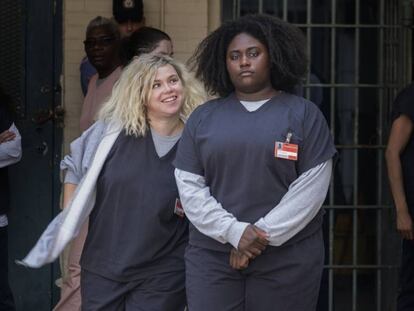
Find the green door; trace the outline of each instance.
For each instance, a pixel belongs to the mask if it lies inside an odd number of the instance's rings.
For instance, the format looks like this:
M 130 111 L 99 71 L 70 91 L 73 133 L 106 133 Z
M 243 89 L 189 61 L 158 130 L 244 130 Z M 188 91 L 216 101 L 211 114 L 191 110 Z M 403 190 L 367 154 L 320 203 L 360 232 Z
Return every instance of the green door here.
M 62 137 L 62 124 L 59 119 L 61 118 L 59 80 L 61 64 L 61 0 L 44 0 L 40 1 L 20 0 L 0 0 L 0 83 L 9 95 L 13 98 L 17 114 L 16 122 L 22 136 L 23 159 L 18 164 L 10 168 L 12 203 L 9 219 L 9 276 L 17 310 L 50 310 L 58 297 L 59 292 L 54 282 L 58 273 L 58 263 L 34 270 L 15 265 L 13 260 L 23 258 L 31 248 L 47 225 L 58 211 L 59 195 L 59 166 Z

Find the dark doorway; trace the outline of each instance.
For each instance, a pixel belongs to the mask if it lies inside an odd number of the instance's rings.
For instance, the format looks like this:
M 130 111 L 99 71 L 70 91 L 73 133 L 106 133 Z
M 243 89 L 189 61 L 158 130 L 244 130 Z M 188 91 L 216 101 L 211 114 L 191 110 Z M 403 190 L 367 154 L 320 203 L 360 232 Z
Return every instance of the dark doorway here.
M 0 84 L 13 99 L 17 117 L 16 122 L 22 137 L 23 159 L 10 169 L 12 204 L 9 219 L 9 254 L 10 282 L 14 294 L 17 310 L 50 310 L 58 296 L 58 290 L 54 283 L 58 270 L 58 264 L 50 265 L 34 271 L 15 265 L 13 260 L 23 258 L 34 244 L 49 222 L 58 211 L 60 186 L 59 185 L 59 165 L 62 141 L 62 130 L 60 102 L 61 98 L 59 80 L 61 69 L 62 0 L 53 0 L 32 1 L 26 0 L 0 0 Z

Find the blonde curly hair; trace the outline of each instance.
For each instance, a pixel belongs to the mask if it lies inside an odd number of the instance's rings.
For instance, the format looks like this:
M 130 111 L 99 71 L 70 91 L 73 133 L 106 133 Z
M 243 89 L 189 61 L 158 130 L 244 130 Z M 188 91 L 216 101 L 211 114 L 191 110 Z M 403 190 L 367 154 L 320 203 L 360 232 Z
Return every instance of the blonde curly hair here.
M 148 103 L 152 90 L 152 86 L 159 68 L 170 64 L 176 71 L 183 85 L 183 96 L 184 100 L 181 113 L 182 117 L 187 118 L 194 109 L 206 100 L 206 94 L 200 82 L 188 71 L 184 65 L 173 59 L 167 56 L 145 54 L 133 59 L 129 65 L 125 67 L 119 79 L 115 84 L 113 88 L 111 97 L 104 103 L 99 113 L 99 119 L 109 123 L 114 121 L 121 125 L 128 135 L 140 136 L 144 136 L 149 128 L 149 122 L 147 117 L 146 104 Z

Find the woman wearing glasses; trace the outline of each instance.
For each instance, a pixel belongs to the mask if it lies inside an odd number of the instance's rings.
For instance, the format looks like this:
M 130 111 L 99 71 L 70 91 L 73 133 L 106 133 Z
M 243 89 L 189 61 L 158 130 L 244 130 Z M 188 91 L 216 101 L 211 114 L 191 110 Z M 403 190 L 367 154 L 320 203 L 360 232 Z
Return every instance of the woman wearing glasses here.
M 113 85 L 118 79 L 121 73 L 120 44 L 120 35 L 117 24 L 110 19 L 99 16 L 90 21 L 87 27 L 86 34 L 86 38 L 84 42 L 84 48 L 87 56 L 90 62 L 96 69 L 97 73 L 90 79 L 87 92 L 82 109 L 80 120 L 80 129 L 83 131 L 90 127 L 94 122 L 98 111 L 103 103 L 111 94 Z

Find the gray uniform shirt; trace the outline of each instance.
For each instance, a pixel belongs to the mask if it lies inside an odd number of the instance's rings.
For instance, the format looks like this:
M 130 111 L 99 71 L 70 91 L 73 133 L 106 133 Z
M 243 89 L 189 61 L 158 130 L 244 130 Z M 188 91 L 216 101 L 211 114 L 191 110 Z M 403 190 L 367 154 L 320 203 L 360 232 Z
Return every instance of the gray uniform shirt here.
M 199 232 L 222 243 L 229 243 L 236 247 L 244 230 L 249 223 L 254 223 L 269 233 L 271 245 L 281 245 L 298 234 L 303 229 L 309 229 L 301 237 L 314 231 L 321 222 L 320 209 L 329 185 L 332 164 L 330 159 L 335 153 L 330 134 L 322 115 L 315 105 L 302 98 L 283 93 L 264 103 L 241 103 L 232 95 L 227 98 L 212 101 L 196 110 L 187 123 L 176 158 L 176 178 L 184 208 L 189 219 Z M 299 157 L 297 162 L 277 159 L 272 155 L 271 147 L 275 148 L 275 141 L 284 141 L 289 133 L 293 134 L 293 143 L 299 145 Z M 196 235 L 194 243 L 201 243 L 200 235 Z M 307 195 L 295 197 L 303 192 Z M 214 247 L 209 241 L 208 247 Z M 257 109 L 249 109 L 256 105 Z M 202 243 L 207 245 L 206 239 Z

